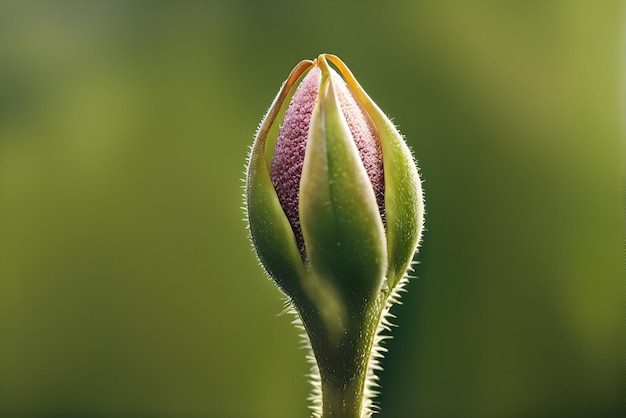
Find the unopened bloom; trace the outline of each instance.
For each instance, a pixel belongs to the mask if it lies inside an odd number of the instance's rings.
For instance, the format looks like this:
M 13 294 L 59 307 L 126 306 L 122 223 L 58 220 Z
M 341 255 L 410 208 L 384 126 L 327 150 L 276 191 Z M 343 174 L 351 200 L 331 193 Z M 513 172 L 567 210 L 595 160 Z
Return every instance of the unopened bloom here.
M 323 54 L 314 61 L 303 61 L 292 71 L 259 129 L 250 157 L 247 180 L 247 206 L 250 231 L 259 258 L 270 275 L 288 295 L 307 267 L 335 281 L 335 287 L 350 286 L 349 293 L 359 293 L 366 287 L 370 295 L 384 288 L 393 288 L 405 274 L 420 239 L 423 211 L 421 185 L 413 158 L 402 137 L 391 122 L 365 92 L 342 61 L 333 55 Z M 337 66 L 339 73 L 328 65 L 328 60 Z M 285 100 L 291 96 L 291 102 L 285 110 Z M 276 118 L 284 112 L 281 121 Z
M 250 155 L 247 173 L 246 204 L 250 233 L 260 261 L 274 281 L 289 298 L 301 318 L 308 333 L 319 367 L 324 395 L 335 385 L 345 389 L 355 384 L 356 397 L 366 386 L 373 341 L 394 292 L 409 267 L 420 239 L 423 219 L 423 206 L 421 184 L 415 162 L 404 140 L 393 124 L 368 96 L 342 61 L 337 56 L 322 54 L 314 61 L 302 61 L 291 72 L 260 126 Z M 346 354 L 337 351 L 353 350 L 354 363 L 346 362 Z M 349 408 L 350 401 L 344 401 L 341 408 Z M 324 403 L 324 411 L 332 407 Z

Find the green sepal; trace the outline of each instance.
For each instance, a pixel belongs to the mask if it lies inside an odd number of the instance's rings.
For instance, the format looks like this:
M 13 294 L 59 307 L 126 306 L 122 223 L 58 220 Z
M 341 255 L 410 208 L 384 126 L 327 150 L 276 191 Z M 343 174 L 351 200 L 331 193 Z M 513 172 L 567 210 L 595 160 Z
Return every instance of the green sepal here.
M 264 156 L 253 149 L 250 158 L 247 185 L 247 208 L 250 233 L 260 261 L 269 275 L 283 292 L 292 298 L 299 291 L 304 275 L 304 267 L 292 228 L 283 210 L 273 185 L 266 165 Z
M 327 63 L 319 58 L 318 64 L 322 72 L 318 101 L 312 113 L 300 187 L 299 211 L 308 260 L 315 276 L 333 287 L 343 299 L 340 303 L 344 306 L 370 299 L 380 291 L 387 265 L 386 260 L 387 253 L 384 228 L 370 180 L 360 158 L 349 128 L 338 103 Z
M 372 121 L 378 133 L 382 147 L 385 187 L 385 204 L 387 247 L 388 253 L 387 281 L 390 289 L 394 288 L 406 273 L 409 267 L 421 237 L 424 213 L 423 195 L 419 176 L 415 162 L 411 153 L 402 136 L 389 119 L 363 89 L 346 66 L 338 57 L 330 54 L 326 56 L 338 69 Z
M 275 142 L 274 138 L 268 139 L 268 135 L 275 132 L 274 122 L 279 114 L 284 113 L 284 105 L 293 92 L 295 86 L 304 73 L 312 67 L 313 62 L 305 59 L 295 67 L 281 88 L 259 128 L 249 157 L 246 184 L 246 205 L 249 228 L 253 243 L 260 261 L 269 275 L 283 292 L 292 299 L 302 293 L 302 285 L 305 274 L 305 269 L 291 225 L 283 209 L 271 180 L 269 165 L 271 159 L 267 155 L 272 153 L 273 149 L 267 150 L 269 144 L 272 149 Z
M 380 112 L 384 120 L 377 115 L 372 115 L 378 126 L 382 147 L 385 182 L 385 203 L 387 227 L 388 264 L 387 277 L 389 286 L 392 290 L 406 274 L 418 245 L 422 231 L 423 217 L 423 201 L 421 183 L 416 166 L 410 151 L 401 135 L 386 116 Z

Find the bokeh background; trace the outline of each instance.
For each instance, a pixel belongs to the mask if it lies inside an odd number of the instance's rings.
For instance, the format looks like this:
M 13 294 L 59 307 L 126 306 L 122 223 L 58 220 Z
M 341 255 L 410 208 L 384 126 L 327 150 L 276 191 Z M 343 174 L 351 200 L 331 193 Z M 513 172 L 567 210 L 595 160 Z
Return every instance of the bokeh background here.
M 382 377 L 381 418 L 616 418 L 624 416 L 624 212 L 623 208 L 624 4 L 620 1 L 389 2 L 207 1 L 0 2 L 0 417 L 289 418 L 308 416 L 305 354 L 289 316 L 282 315 L 281 293 L 265 277 L 250 248 L 241 209 L 244 161 L 258 124 L 286 75 L 299 60 L 330 51 L 343 58 L 372 97 L 398 124 L 418 158 L 427 198 L 427 227 L 416 273 L 400 306 Z

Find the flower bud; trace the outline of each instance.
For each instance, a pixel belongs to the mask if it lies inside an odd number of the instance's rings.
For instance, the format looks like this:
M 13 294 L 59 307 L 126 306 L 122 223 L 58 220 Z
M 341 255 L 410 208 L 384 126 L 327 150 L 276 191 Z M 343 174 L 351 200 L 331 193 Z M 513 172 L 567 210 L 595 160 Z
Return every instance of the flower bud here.
M 292 300 L 311 291 L 307 281 L 313 280 L 336 297 L 340 303 L 348 303 L 348 299 L 369 300 L 384 290 L 388 295 L 406 273 L 419 241 L 422 227 L 423 209 L 421 185 L 414 160 L 402 137 L 391 122 L 365 92 L 342 61 L 334 55 L 322 54 L 314 61 L 303 61 L 296 66 L 283 86 L 260 127 L 250 154 L 247 175 L 247 212 L 251 236 L 260 261 L 277 284 Z
M 366 417 L 372 415 L 372 387 L 376 385 L 374 374 L 383 351 L 380 344 L 384 337 L 377 337 L 387 326 L 386 316 L 419 243 L 422 228 L 423 210 L 421 184 L 414 160 L 402 137 L 391 122 L 365 92 L 342 61 L 334 55 L 322 54 L 314 61 L 302 61 L 290 73 L 260 126 L 248 160 L 246 195 L 247 213 L 251 237 L 259 259 L 269 275 L 288 297 L 306 330 L 315 361 L 314 375 L 319 374 L 319 398 L 314 405 L 315 416 Z

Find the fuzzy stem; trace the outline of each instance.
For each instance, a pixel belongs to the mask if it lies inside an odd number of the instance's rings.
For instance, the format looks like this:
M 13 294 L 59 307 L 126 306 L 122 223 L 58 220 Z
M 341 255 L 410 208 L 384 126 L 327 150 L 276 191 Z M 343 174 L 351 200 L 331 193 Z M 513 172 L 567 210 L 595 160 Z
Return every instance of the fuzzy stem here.
M 376 301 L 355 301 L 354 305 L 347 310 L 351 314 L 341 325 L 341 330 L 337 338 L 333 338 L 333 331 L 329 332 L 329 327 L 336 325 L 327 323 L 319 310 L 308 304 L 300 304 L 299 313 L 308 335 L 320 374 L 322 398 L 322 418 L 360 418 L 364 416 L 369 416 L 364 405 L 369 402 L 368 394 L 365 390 L 369 364 L 380 318 L 385 304 L 385 298 L 382 293 Z
M 350 385 L 344 387 L 333 385 L 340 382 L 331 382 L 327 379 L 322 381 L 323 405 L 323 418 L 357 418 L 361 417 L 361 413 L 363 401 L 363 392 L 364 382 L 359 379 L 352 380 Z

